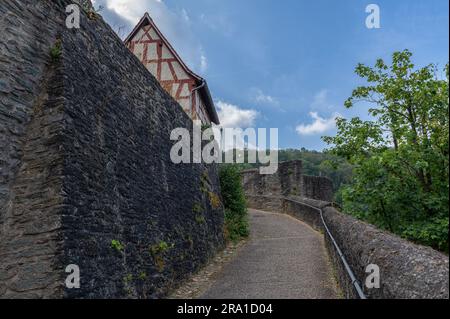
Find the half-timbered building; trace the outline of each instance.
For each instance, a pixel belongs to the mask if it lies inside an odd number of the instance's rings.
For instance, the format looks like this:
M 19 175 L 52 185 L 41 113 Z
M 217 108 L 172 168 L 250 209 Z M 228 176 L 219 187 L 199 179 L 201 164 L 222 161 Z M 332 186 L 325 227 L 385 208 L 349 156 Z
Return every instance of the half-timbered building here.
M 147 12 L 139 22 L 125 41 L 125 45 L 131 50 L 150 72 L 154 75 L 161 85 L 181 106 L 186 113 L 190 116 L 192 120 L 201 120 L 203 124 L 219 123 L 218 117 L 206 80 L 192 71 L 183 61 L 171 45 L 158 28 L 148 13 Z

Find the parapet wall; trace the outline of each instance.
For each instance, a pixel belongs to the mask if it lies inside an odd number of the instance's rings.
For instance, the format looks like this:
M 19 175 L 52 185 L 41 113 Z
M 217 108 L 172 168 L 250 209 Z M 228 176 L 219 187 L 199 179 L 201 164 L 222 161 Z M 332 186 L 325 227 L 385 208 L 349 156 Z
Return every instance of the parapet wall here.
M 380 267 L 381 285 L 380 289 L 364 290 L 370 298 L 394 299 L 449 299 L 449 257 L 431 248 L 414 244 L 390 233 L 378 229 L 372 225 L 359 221 L 348 215 L 342 214 L 332 207 L 325 207 L 324 212 L 325 221 L 353 269 L 357 278 L 364 284 L 366 276 L 365 269 L 369 264 L 374 264 Z
M 341 213 L 326 202 L 295 197 L 252 195 L 248 195 L 247 199 L 249 207 L 269 211 L 288 214 L 305 222 L 317 230 L 326 233 L 318 209 L 322 209 L 325 222 L 340 248 L 368 298 L 379 299 L 449 299 L 449 257 L 430 248 L 414 244 L 387 232 L 380 230 L 373 226 Z M 325 234 L 327 248 L 335 267 L 338 281 L 346 298 L 357 298 L 357 294 L 330 238 Z M 367 276 L 366 267 L 371 264 L 377 265 L 380 269 L 380 289 L 366 289 L 365 284 Z
M 81 29 L 68 29 L 65 25 L 67 0 L 44 1 L 26 0 L 0 1 L 0 102 L 0 298 L 161 298 L 205 263 L 223 246 L 223 208 L 220 201 L 217 168 L 213 165 L 193 164 L 175 165 L 170 159 L 170 132 L 175 128 L 182 127 L 192 131 L 192 121 L 99 16 L 82 10 Z M 80 266 L 80 289 L 70 289 L 65 286 L 66 266 L 72 264 Z

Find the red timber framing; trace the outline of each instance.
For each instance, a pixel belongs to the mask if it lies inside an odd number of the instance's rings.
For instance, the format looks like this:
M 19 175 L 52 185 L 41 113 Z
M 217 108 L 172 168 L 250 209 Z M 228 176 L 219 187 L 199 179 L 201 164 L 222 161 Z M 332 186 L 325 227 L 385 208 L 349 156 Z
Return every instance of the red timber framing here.
M 218 117 L 205 80 L 190 70 L 182 60 L 161 32 L 147 13 L 146 13 L 139 23 L 125 41 L 125 45 L 140 59 L 143 64 L 157 79 L 163 88 L 177 100 L 187 114 L 194 120 L 200 119 L 202 122 L 219 124 Z

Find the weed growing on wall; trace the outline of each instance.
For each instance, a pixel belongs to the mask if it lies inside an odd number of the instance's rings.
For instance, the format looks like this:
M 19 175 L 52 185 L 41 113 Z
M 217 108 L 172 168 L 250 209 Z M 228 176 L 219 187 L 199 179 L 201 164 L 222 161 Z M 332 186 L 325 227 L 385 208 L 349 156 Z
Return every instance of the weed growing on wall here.
M 111 247 L 116 250 L 120 252 L 122 252 L 124 248 L 123 244 L 120 241 L 116 240 L 112 240 L 111 243 Z
M 60 58 L 62 54 L 62 44 L 60 39 L 58 39 L 54 42 L 56 43 L 50 48 L 50 56 L 53 63 L 57 62 Z

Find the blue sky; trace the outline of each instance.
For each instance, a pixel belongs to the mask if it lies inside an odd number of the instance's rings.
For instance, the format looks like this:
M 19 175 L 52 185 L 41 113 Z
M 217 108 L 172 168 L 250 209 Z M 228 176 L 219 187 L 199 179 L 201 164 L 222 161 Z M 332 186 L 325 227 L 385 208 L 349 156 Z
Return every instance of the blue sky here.
M 357 63 L 373 64 L 378 57 L 388 60 L 394 51 L 409 49 L 414 53 L 414 61 L 417 66 L 423 66 L 429 63 L 437 63 L 442 67 L 448 62 L 449 50 L 449 13 L 448 0 L 348 0 L 342 1 L 320 0 L 162 0 L 95 0 L 95 6 L 104 5 L 102 16 L 122 37 L 126 36 L 137 21 L 147 10 L 182 57 L 194 70 L 207 79 L 222 121 L 228 125 L 243 127 L 279 128 L 279 148 L 304 148 L 322 150 L 325 146 L 321 141 L 320 136 L 335 134 L 334 118 L 339 115 L 347 118 L 354 116 L 367 117 L 367 111 L 365 105 L 347 111 L 342 105 L 353 89 L 363 82 L 353 73 Z M 366 5 L 376 3 L 381 8 L 381 29 L 367 29 L 365 22 L 367 16 Z

